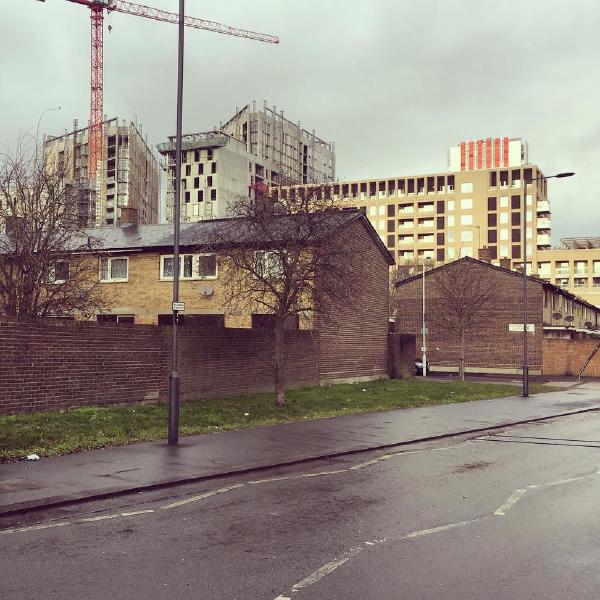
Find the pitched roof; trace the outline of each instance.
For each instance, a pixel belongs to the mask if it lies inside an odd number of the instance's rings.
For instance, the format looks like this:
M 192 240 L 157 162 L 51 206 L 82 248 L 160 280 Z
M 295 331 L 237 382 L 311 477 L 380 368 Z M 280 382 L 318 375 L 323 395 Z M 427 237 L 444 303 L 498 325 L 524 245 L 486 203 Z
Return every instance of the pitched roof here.
M 454 261 L 440 265 L 426 272 L 426 277 L 434 272 L 464 263 L 469 263 L 481 265 L 507 274 L 522 279 L 522 273 L 481 260 L 467 256 Z M 588 302 L 582 298 L 571 293 L 556 285 L 532 275 L 528 275 L 528 280 L 534 283 L 541 285 L 546 289 L 550 289 L 560 294 L 592 309 L 597 312 L 600 312 L 600 308 Z M 395 283 L 395 287 L 399 287 L 422 277 L 422 274 L 418 274 Z
M 198 248 L 217 245 L 264 246 L 275 244 L 293 243 L 295 240 L 310 241 L 316 244 L 355 222 L 361 222 L 389 265 L 394 264 L 394 260 L 379 236 L 363 212 L 357 209 L 345 209 L 311 213 L 310 220 L 304 215 L 273 215 L 273 227 L 258 235 L 248 220 L 241 218 L 231 218 L 208 220 L 192 223 L 181 223 L 180 228 L 180 246 Z M 109 251 L 130 251 L 173 247 L 174 233 L 172 224 L 135 225 L 134 226 L 90 228 L 84 230 L 71 241 L 73 250 L 85 249 L 88 239 L 94 240 L 94 250 Z M 8 247 L 5 234 L 0 234 L 0 246 Z

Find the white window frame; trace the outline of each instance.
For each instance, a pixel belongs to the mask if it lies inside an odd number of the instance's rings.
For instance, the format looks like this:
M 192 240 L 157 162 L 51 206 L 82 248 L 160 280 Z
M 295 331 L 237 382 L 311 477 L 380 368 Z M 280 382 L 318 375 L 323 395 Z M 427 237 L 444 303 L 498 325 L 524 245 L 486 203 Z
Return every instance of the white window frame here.
M 128 282 L 129 268 L 129 257 L 123 256 L 114 256 L 109 257 L 101 257 L 99 261 L 99 279 L 101 283 L 111 283 Z M 114 278 L 102 279 L 102 261 L 107 260 L 110 266 L 114 260 L 125 260 L 127 267 L 127 276 L 124 278 Z M 112 271 L 112 267 L 111 266 L 108 270 L 110 274 Z
M 54 262 L 48 271 L 47 276 L 47 283 L 54 284 L 58 285 L 66 283 L 69 279 L 70 275 L 70 262 L 66 259 L 62 259 Z M 68 267 L 68 275 L 66 279 L 56 279 L 56 264 L 60 262 L 61 264 L 62 262 L 67 263 Z
M 283 274 L 283 269 L 277 267 L 282 267 L 279 263 L 279 252 L 261 250 L 254 253 L 255 266 L 259 260 L 261 260 L 263 267 L 262 277 L 267 277 L 275 279 L 281 277 Z M 269 256 L 277 256 L 277 264 L 272 263 L 274 262 L 269 263 Z M 259 255 L 263 255 L 260 258 Z
M 203 280 L 214 280 L 218 279 L 218 260 L 215 253 L 185 253 L 180 255 L 180 265 L 179 278 L 184 281 Z M 199 269 L 200 257 L 204 256 L 215 256 L 215 275 L 199 275 Z M 167 281 L 173 281 L 173 276 L 164 275 L 164 259 L 173 259 L 174 255 L 160 255 L 160 263 L 159 267 L 160 271 L 160 280 Z M 192 257 L 192 263 L 191 276 L 184 276 L 184 261 L 186 257 Z

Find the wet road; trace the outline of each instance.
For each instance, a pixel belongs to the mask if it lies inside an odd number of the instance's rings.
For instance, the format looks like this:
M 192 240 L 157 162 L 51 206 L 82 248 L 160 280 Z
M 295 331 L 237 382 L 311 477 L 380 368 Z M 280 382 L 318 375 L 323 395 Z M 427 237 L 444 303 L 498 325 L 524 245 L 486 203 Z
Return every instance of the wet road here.
M 446 599 L 530 599 L 599 598 L 600 583 L 600 413 L 588 413 L 470 438 L 465 437 L 304 465 L 75 506 L 0 522 L 0 578 L 3 598 L 224 599 Z

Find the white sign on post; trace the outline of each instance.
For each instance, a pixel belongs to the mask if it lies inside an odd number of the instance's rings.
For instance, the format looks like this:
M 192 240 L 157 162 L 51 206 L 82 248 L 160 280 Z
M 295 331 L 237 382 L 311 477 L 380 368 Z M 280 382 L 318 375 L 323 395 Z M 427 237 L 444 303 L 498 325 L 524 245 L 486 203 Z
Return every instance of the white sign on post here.
M 522 323 L 518 323 L 516 324 L 509 324 L 508 327 L 509 332 L 523 332 L 523 325 Z M 536 332 L 535 331 L 535 325 L 528 322 L 527 327 L 527 332 L 532 333 Z
M 182 302 L 173 302 L 172 306 L 172 310 L 175 311 L 181 312 L 185 311 L 185 304 Z

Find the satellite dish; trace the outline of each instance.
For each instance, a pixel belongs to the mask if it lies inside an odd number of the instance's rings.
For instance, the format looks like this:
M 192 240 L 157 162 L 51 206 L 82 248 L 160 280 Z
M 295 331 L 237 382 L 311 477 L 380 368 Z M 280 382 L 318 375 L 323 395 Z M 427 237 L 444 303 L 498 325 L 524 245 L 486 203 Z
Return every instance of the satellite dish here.
M 556 313 L 552 313 L 552 318 L 555 319 L 560 319 L 562 318 L 562 314 L 558 312 L 554 312 Z
M 214 292 L 214 288 L 211 286 L 203 286 L 205 287 L 201 288 L 201 292 L 203 296 L 208 297 L 212 296 Z
M 572 315 L 568 315 L 566 316 L 565 317 L 565 321 L 566 321 L 570 323 L 574 321 L 575 319 L 576 318 Z

